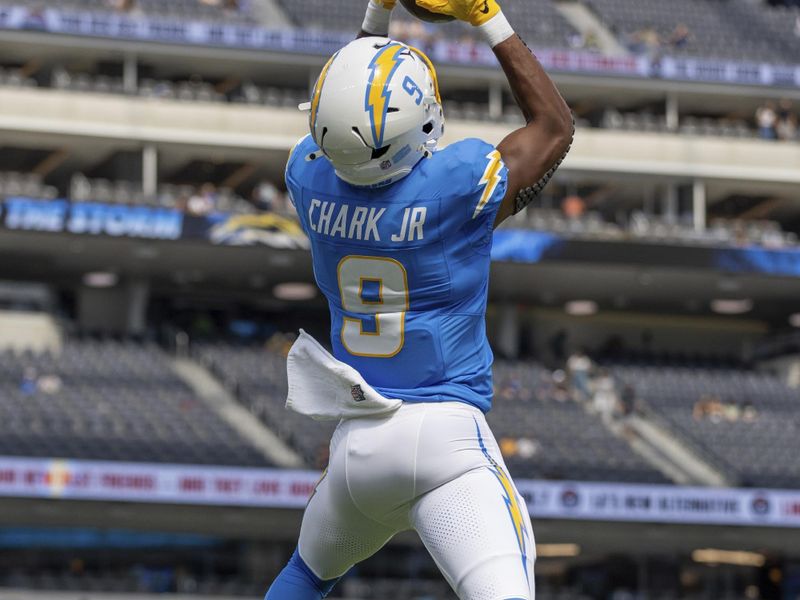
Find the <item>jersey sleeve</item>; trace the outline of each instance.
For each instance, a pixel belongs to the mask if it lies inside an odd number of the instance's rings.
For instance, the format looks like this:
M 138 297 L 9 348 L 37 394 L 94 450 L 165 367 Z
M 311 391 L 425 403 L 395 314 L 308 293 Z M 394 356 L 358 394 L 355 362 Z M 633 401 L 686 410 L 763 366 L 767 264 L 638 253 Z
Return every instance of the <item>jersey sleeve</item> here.
M 467 139 L 450 146 L 445 150 L 449 155 L 445 161 L 446 175 L 445 179 L 447 187 L 442 190 L 449 200 L 451 210 L 459 213 L 467 229 L 477 231 L 491 231 L 495 218 L 503 199 L 506 195 L 508 171 L 498 150 L 490 144 L 477 139 Z

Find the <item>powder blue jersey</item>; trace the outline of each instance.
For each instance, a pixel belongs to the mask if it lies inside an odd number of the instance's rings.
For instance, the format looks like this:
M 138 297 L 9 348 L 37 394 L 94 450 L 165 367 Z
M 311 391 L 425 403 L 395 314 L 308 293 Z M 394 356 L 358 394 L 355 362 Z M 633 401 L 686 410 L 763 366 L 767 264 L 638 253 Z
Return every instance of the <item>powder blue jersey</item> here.
M 305 232 L 310 238 L 316 281 L 329 303 L 332 321 L 331 339 L 334 356 L 359 371 L 367 382 L 385 397 L 411 402 L 462 401 L 488 412 L 492 399 L 491 352 L 484 329 L 493 223 L 507 186 L 507 171 L 495 147 L 473 138 L 451 145 L 419 163 L 407 177 L 381 188 L 359 188 L 340 180 L 309 135 L 294 148 L 286 169 L 287 186 Z

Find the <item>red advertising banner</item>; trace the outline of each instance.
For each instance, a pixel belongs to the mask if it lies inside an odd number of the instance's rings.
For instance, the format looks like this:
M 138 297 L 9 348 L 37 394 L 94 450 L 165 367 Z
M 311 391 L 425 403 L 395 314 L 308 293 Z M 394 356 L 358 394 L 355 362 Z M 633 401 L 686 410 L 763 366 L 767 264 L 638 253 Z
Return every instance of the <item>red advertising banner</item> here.
M 318 472 L 293 470 L 216 467 L 0 457 L 0 497 L 13 497 L 257 507 L 300 509 L 304 507 L 320 476 Z M 697 524 L 800 527 L 800 491 L 685 487 L 681 486 L 518 480 L 517 484 L 534 518 Z

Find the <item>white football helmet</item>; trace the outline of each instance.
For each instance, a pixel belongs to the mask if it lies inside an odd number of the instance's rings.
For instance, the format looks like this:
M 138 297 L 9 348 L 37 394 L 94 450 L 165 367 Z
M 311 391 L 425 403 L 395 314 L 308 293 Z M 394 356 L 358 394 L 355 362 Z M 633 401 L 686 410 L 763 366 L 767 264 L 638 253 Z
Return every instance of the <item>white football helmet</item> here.
M 383 37 L 365 37 L 351 42 L 331 57 L 323 69 L 314 87 L 311 102 L 300 105 L 301 109 L 310 111 L 309 122 L 313 139 L 333 165 L 338 176 L 348 183 L 359 186 L 377 186 L 392 183 L 409 174 L 418 161 L 433 152 L 444 130 L 444 120 L 435 69 L 425 54 L 411 46 Z

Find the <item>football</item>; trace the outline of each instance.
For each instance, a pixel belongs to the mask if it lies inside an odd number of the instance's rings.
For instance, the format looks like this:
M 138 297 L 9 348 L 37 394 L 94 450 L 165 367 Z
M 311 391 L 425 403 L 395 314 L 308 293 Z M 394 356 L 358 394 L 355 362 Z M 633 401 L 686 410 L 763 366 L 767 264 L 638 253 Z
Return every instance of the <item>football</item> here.
M 441 23 L 453 21 L 455 17 L 438 13 L 432 12 L 417 5 L 415 0 L 400 0 L 400 2 L 409 13 L 420 20 L 433 23 Z

